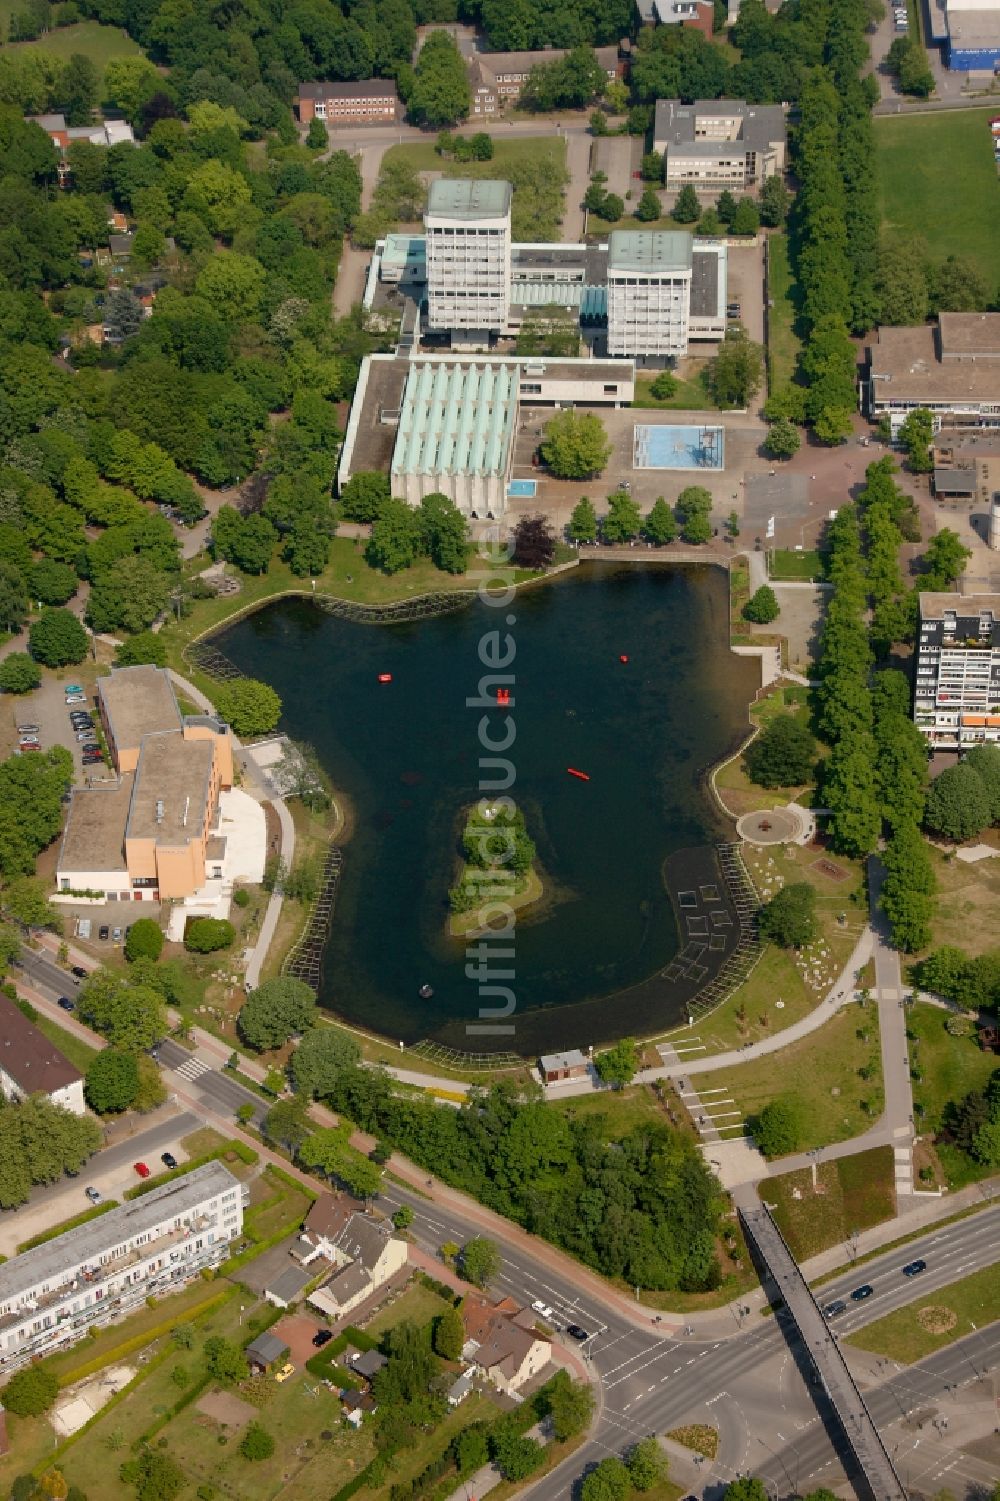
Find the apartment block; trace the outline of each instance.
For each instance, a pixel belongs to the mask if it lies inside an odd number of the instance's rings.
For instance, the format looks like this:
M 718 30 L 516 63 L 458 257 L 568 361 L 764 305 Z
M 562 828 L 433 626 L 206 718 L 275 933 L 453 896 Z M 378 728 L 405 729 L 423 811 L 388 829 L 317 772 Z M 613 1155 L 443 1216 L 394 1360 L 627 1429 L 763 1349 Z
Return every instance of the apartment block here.
M 149 1296 L 163 1297 L 181 1289 L 202 1271 L 227 1259 L 230 1243 L 241 1233 L 245 1189 L 221 1163 L 211 1162 L 0 1265 L 0 1374 L 5 1376 L 43 1354 L 78 1343 L 90 1328 L 113 1324 L 144 1304 Z
M 390 122 L 400 117 L 401 107 L 394 81 L 389 78 L 348 82 L 314 81 L 301 83 L 295 101 L 300 122 L 308 125 L 314 118 L 325 122 L 329 126 Z
M 428 301 L 428 326 L 433 330 L 451 330 L 453 345 L 488 345 L 490 334 L 505 330 L 509 317 L 511 270 L 511 184 L 500 180 L 440 179 L 431 184 L 425 216 Z
M 975 744 L 1000 741 L 1000 595 L 962 595 L 954 593 L 920 593 L 920 620 L 914 701 L 914 721 L 935 750 L 960 750 Z
M 787 133 L 784 109 L 780 106 L 762 106 L 739 100 L 697 101 L 688 105 L 676 100 L 658 100 L 654 120 L 654 149 L 663 156 L 665 185 L 677 189 L 689 184 L 700 190 L 716 192 L 726 189 L 746 190 L 784 171 Z
M 692 272 L 692 236 L 683 232 L 657 231 L 616 231 L 610 235 L 608 259 L 608 354 L 615 356 L 671 357 L 686 354 L 688 342 Z

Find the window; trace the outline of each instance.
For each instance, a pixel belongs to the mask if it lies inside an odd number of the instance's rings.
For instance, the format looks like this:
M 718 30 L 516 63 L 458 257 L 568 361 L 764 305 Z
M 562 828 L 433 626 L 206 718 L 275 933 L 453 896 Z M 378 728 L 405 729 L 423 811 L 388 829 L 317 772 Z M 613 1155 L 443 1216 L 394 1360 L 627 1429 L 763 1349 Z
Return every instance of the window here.
M 608 384 L 605 384 L 603 388 L 605 394 L 617 394 L 618 390 L 618 386 L 617 383 L 612 383 Z

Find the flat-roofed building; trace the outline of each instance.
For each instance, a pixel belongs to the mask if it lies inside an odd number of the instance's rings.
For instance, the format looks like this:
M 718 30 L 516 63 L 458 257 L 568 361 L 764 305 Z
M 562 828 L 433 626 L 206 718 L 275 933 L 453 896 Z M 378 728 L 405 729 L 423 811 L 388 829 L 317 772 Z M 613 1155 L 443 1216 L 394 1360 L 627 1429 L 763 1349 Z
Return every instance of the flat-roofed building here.
M 644 357 L 672 357 L 687 353 L 693 258 L 693 236 L 681 231 L 616 231 L 610 236 L 608 262 L 608 352 L 612 355 Z
M 960 750 L 976 744 L 1000 742 L 1000 594 L 970 595 L 922 592 L 919 597 L 920 614 L 913 719 L 935 750 Z
M 785 171 L 787 133 L 783 107 L 751 104 L 741 100 L 710 100 L 685 104 L 673 99 L 657 100 L 654 123 L 654 149 L 663 156 L 666 187 L 679 188 L 687 184 L 706 191 L 749 188 Z
M 91 1329 L 117 1322 L 147 1302 L 179 1290 L 202 1272 L 225 1260 L 242 1227 L 244 1191 L 237 1179 L 219 1162 L 210 1162 L 0 1265 L 0 1374 L 7 1375 L 49 1351 L 74 1345 Z
M 994 73 L 1000 65 L 1000 4 L 995 0 L 945 0 L 944 28 L 947 34 L 946 53 L 949 68 L 957 71 Z M 928 7 L 932 14 L 936 8 L 933 4 Z
M 940 498 L 953 497 L 989 505 L 1000 493 L 1000 430 L 988 430 L 981 434 L 945 429 L 938 433 L 933 449 L 934 470 L 933 481 L 935 495 Z
M 941 426 L 994 428 L 1000 426 L 1000 313 L 941 313 L 936 326 L 929 324 L 912 327 L 879 327 L 875 342 L 869 347 L 867 377 L 862 386 L 862 402 L 873 422 L 887 414 L 894 434 L 912 409 L 925 408 L 933 414 L 936 429 Z
M 114 765 L 119 772 L 132 772 L 137 767 L 142 740 L 145 735 L 183 729 L 183 720 L 169 676 L 165 670 L 150 664 L 115 669 L 97 682 L 97 702 L 102 724 Z
M 412 362 L 408 373 L 390 471 L 392 492 L 415 506 L 426 495 L 436 491 L 447 495 L 465 516 L 494 517 L 503 514 L 512 456 L 518 404 L 516 364 Z
M 313 81 L 300 83 L 295 102 L 301 124 L 309 124 L 314 118 L 325 122 L 329 126 L 345 126 L 366 123 L 392 122 L 400 116 L 400 103 L 395 83 L 392 79 L 371 79 L 351 82 Z
M 22 1012 L 10 997 L 0 991 L 0 1092 L 8 1100 L 15 1100 L 38 1093 L 46 1094 L 52 1103 L 79 1115 L 86 1113 L 82 1075 L 59 1050 Z
M 425 216 L 429 329 L 451 331 L 453 345 L 488 346 L 491 333 L 503 332 L 508 323 L 511 270 L 511 184 L 498 179 L 439 179 L 431 184 Z

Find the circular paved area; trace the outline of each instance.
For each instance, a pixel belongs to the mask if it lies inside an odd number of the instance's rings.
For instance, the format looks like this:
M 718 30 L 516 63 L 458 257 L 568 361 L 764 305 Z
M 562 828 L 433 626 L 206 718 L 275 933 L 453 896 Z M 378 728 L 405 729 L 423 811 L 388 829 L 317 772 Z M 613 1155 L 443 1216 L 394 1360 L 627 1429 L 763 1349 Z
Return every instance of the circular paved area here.
M 737 822 L 737 832 L 740 838 L 752 844 L 762 846 L 792 842 L 803 833 L 803 823 L 799 814 L 789 808 L 776 808 L 743 815 Z

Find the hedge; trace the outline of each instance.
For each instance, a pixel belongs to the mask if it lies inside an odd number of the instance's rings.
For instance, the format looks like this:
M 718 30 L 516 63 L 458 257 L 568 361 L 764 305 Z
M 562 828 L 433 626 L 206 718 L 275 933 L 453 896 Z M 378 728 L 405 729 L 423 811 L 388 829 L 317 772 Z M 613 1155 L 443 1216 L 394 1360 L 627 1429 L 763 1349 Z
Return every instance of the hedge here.
M 454 1288 L 447 1284 L 434 1278 L 422 1270 L 418 1275 L 418 1279 L 423 1285 L 453 1306 L 457 1306 L 462 1300 L 464 1294 L 456 1292 Z
M 119 1360 L 168 1333 L 176 1326 L 178 1320 L 176 1316 L 145 1332 L 128 1338 L 110 1354 L 88 1360 L 58 1378 L 62 1388 L 71 1385 L 104 1368 L 113 1361 Z M 228 1288 L 221 1292 L 215 1293 L 193 1311 L 192 1317 L 197 1319 L 235 1294 L 236 1288 Z
M 354 1326 L 347 1326 L 343 1331 L 325 1346 L 319 1354 L 308 1358 L 304 1365 L 312 1374 L 327 1380 L 329 1372 L 335 1367 L 337 1357 L 350 1345 L 364 1352 L 378 1348 L 379 1341 Z
M 120 1206 L 117 1200 L 110 1200 L 98 1205 L 94 1205 L 75 1216 L 30 1238 L 17 1246 L 17 1255 L 43 1244 L 66 1232 L 97 1218 Z
M 152 1177 L 125 1191 L 124 1199 L 133 1200 L 210 1162 L 222 1159 L 231 1152 L 244 1164 L 253 1165 L 259 1161 L 259 1154 L 244 1142 L 234 1139 L 222 1144 L 212 1151 Z

